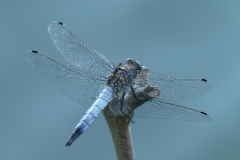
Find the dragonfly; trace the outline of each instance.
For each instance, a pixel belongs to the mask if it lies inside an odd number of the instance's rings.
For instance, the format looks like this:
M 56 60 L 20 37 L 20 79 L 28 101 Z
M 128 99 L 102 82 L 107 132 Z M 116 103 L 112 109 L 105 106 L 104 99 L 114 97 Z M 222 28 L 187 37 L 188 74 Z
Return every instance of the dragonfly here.
M 28 51 L 25 55 L 26 60 L 41 74 L 57 86 L 58 89 L 73 100 L 85 107 L 91 106 L 74 129 L 67 141 L 66 146 L 70 146 L 92 123 L 98 116 L 105 107 L 109 107 L 113 114 L 125 116 L 131 121 L 132 117 L 168 119 L 175 119 L 193 121 L 203 121 L 207 122 L 211 121 L 211 117 L 204 112 L 177 104 L 170 102 L 194 97 L 207 93 L 211 88 L 210 82 L 203 78 L 195 78 L 168 76 L 163 74 L 152 72 L 146 67 L 141 65 L 137 60 L 129 58 L 122 63 L 115 65 L 105 56 L 84 42 L 65 24 L 56 20 L 48 26 L 48 31 L 55 46 L 69 63 L 65 64 L 43 53 L 34 50 Z

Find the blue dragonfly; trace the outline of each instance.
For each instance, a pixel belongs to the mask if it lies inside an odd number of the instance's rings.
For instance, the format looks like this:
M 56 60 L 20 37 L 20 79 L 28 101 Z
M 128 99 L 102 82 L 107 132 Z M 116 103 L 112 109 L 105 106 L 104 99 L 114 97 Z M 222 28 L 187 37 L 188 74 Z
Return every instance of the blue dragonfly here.
M 113 114 L 126 116 L 130 121 L 133 116 L 143 118 L 178 119 L 192 121 L 211 121 L 211 118 L 204 112 L 170 102 L 194 97 L 207 93 L 211 88 L 211 84 L 206 79 L 200 78 L 174 77 L 152 72 L 146 67 L 142 66 L 139 62 L 134 59 L 128 58 L 125 62 L 114 65 L 107 57 L 88 45 L 72 32 L 66 25 L 61 22 L 55 21 L 48 26 L 48 31 L 56 47 L 70 64 L 64 64 L 49 56 L 35 50 L 29 51 L 25 54 L 26 60 L 41 74 L 57 86 L 58 89 L 73 100 L 85 107 L 90 107 L 77 125 L 67 141 L 66 146 L 70 146 L 91 124 L 97 117 L 105 107 L 109 107 Z

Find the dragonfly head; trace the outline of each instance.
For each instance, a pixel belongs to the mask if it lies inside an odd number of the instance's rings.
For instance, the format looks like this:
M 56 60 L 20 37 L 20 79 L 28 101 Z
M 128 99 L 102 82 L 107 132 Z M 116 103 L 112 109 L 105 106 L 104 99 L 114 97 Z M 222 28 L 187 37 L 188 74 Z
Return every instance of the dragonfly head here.
M 128 69 L 141 70 L 142 70 L 142 65 L 140 64 L 141 63 L 131 58 L 127 58 L 129 59 L 126 59 L 125 63 L 123 64 L 127 66 L 125 67 L 128 67 Z

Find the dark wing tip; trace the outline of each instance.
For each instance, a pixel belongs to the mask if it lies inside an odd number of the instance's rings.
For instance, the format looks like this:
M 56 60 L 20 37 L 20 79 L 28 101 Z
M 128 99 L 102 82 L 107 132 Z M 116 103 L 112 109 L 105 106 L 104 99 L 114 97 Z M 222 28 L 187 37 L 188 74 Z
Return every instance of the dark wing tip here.
M 62 25 L 63 25 L 63 23 L 58 21 L 59 24 Z
M 205 114 L 203 115 L 207 115 L 207 113 L 201 111 L 200 113 Z
M 38 53 L 38 51 L 34 50 L 31 51 L 34 53 Z
M 205 119 L 205 121 L 209 122 L 213 120 L 212 119 L 210 116 L 209 117 L 207 113 L 201 111 L 200 113 L 206 116 Z
M 207 80 L 205 79 L 201 79 L 202 81 L 207 82 Z

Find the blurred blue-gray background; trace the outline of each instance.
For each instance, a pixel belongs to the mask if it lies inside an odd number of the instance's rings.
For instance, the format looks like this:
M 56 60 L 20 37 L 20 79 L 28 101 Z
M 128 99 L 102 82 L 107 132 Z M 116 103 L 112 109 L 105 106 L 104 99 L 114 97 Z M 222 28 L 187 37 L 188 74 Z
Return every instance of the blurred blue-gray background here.
M 24 55 L 26 51 L 34 49 L 66 62 L 54 46 L 47 31 L 47 25 L 56 20 L 61 21 L 68 25 L 79 37 L 105 55 L 116 64 L 130 57 L 135 58 L 153 71 L 168 75 L 179 76 L 199 77 L 208 79 L 213 86 L 211 92 L 199 97 L 175 102 L 207 112 L 214 120 L 208 123 L 158 119 L 143 119 L 135 118 L 136 123 L 131 125 L 134 147 L 137 159 L 142 160 L 150 159 L 155 160 L 163 159 L 174 160 L 224 160 L 228 159 L 235 160 L 239 159 L 240 153 L 240 29 L 240 1 L 234 0 L 227 1 L 223 0 L 198 1 L 186 0 L 163 0 L 159 1 L 125 0 L 118 1 L 114 0 L 96 1 L 71 0 L 67 1 L 24 1 L 2 0 L 0 4 L 0 71 L 1 75 L 0 82 L 0 160 L 51 160 L 55 159 L 62 160 L 69 159 L 73 160 L 84 159 L 88 160 L 97 159 L 116 159 L 111 137 L 106 123 L 102 115 L 89 128 L 71 147 L 64 147 L 65 142 L 75 126 L 84 114 L 86 109 L 65 96 L 50 82 L 41 75 L 26 62 Z

